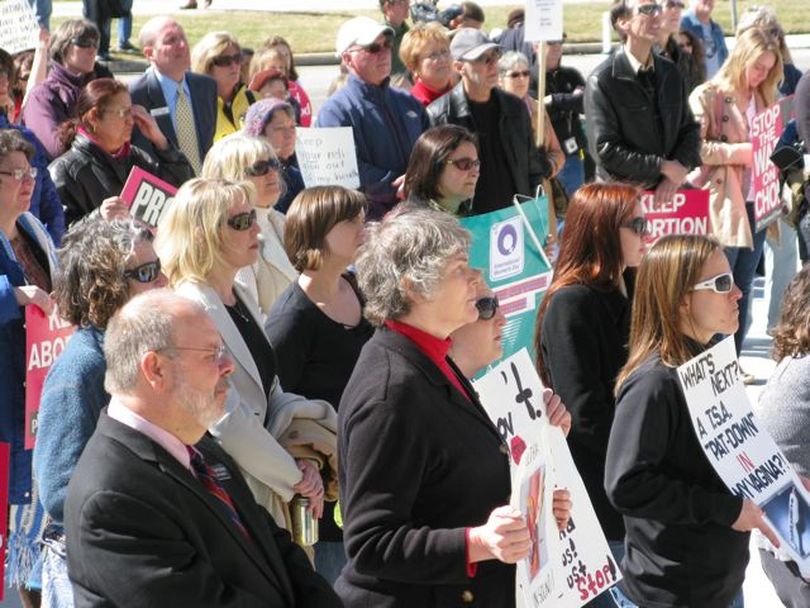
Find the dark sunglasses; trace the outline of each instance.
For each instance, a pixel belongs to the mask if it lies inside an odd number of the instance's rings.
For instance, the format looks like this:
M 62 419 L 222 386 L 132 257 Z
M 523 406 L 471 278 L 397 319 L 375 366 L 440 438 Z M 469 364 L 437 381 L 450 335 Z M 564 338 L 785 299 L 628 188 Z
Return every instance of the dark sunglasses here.
M 639 236 L 643 236 L 648 233 L 648 228 L 646 219 L 642 217 L 635 217 L 630 220 L 620 225 L 630 230 L 634 233 Z
M 257 161 L 251 166 L 246 169 L 245 172 L 248 176 L 257 177 L 267 175 L 270 170 L 279 170 L 280 164 L 277 159 L 269 159 L 267 160 L 263 160 Z
M 385 49 L 391 49 L 393 45 L 392 39 L 385 37 L 382 43 L 375 42 L 365 46 L 360 47 L 355 51 L 364 51 L 370 54 L 376 54 L 380 52 Z
M 242 56 L 241 52 L 231 55 L 221 55 L 216 57 L 211 60 L 213 65 L 219 67 L 228 67 L 234 64 L 240 64 L 241 62 Z
M 521 71 L 515 71 L 509 72 L 505 75 L 511 79 L 522 78 L 527 78 L 531 75 L 529 70 L 523 70 Z
M 478 299 L 475 304 L 479 314 L 479 320 L 489 320 L 494 317 L 499 307 L 499 302 L 497 296 L 492 296 L 490 297 L 483 297 Z
M 663 10 L 662 6 L 658 4 L 652 3 L 636 6 L 636 12 L 641 15 L 650 16 L 659 15 Z
M 99 48 L 99 40 L 95 38 L 91 37 L 77 37 L 70 40 L 70 44 L 71 44 L 80 48 Z
M 682 2 L 677 1 L 673 0 L 668 0 L 665 5 L 667 9 L 684 9 L 686 5 Z
M 154 282 L 158 277 L 161 271 L 161 263 L 159 259 L 142 264 L 132 269 L 123 271 L 124 277 L 145 284 Z
M 474 159 L 467 157 L 464 157 L 456 159 L 447 159 L 446 164 L 455 166 L 462 171 L 469 171 L 474 168 L 480 168 L 482 162 L 478 159 Z
M 498 62 L 502 55 L 502 52 L 498 49 L 494 49 L 470 62 L 473 63 L 483 64 L 488 66 Z
M 693 290 L 697 291 L 704 290 L 709 290 L 721 294 L 729 293 L 733 289 L 734 283 L 733 275 L 730 273 L 724 273 L 698 283 L 693 286 Z
M 237 231 L 244 231 L 248 230 L 253 226 L 257 219 L 257 213 L 255 209 L 253 209 L 249 212 L 240 213 L 228 218 L 227 221 L 228 226 Z

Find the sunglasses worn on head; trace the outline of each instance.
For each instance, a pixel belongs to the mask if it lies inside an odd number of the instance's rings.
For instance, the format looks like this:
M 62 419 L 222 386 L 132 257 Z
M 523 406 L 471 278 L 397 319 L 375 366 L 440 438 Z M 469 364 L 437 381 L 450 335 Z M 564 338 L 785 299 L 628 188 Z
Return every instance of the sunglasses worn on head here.
M 446 164 L 455 166 L 457 168 L 462 171 L 469 171 L 475 168 L 480 168 L 482 162 L 478 159 L 474 159 L 467 157 L 464 157 L 456 159 L 447 159 Z
M 257 213 L 255 209 L 250 210 L 252 211 L 240 213 L 228 218 L 227 221 L 228 226 L 237 231 L 244 231 L 248 230 L 253 226 L 257 219 Z
M 479 320 L 489 320 L 494 317 L 499 307 L 499 302 L 497 296 L 493 296 L 489 297 L 484 297 L 480 298 L 476 301 L 476 305 L 479 315 Z
M 714 291 L 715 293 L 724 294 L 729 293 L 733 289 L 734 283 L 733 275 L 730 273 L 724 273 L 698 283 L 693 286 L 693 290 L 697 291 L 704 290 Z
M 636 12 L 641 15 L 650 16 L 659 15 L 663 9 L 661 5 L 653 3 L 643 4 L 636 7 Z
M 95 38 L 89 37 L 77 37 L 70 40 L 70 44 L 71 44 L 80 48 L 99 48 L 99 40 Z
M 241 52 L 231 55 L 221 55 L 216 57 L 212 59 L 212 65 L 219 67 L 228 67 L 234 64 L 240 64 L 242 57 Z
M 277 170 L 281 167 L 279 161 L 275 159 L 270 159 L 266 160 L 261 160 L 257 161 L 251 166 L 244 171 L 248 176 L 257 177 L 267 175 L 270 170 Z
M 512 79 L 523 78 L 527 78 L 531 75 L 529 70 L 523 70 L 521 71 L 512 71 L 507 73 L 506 76 Z
M 643 236 L 647 233 L 648 229 L 646 219 L 642 217 L 635 217 L 630 220 L 620 225 L 630 230 L 639 236 Z
M 159 259 L 142 264 L 132 269 L 123 271 L 124 277 L 146 284 L 153 282 L 158 278 L 161 270 L 161 263 Z

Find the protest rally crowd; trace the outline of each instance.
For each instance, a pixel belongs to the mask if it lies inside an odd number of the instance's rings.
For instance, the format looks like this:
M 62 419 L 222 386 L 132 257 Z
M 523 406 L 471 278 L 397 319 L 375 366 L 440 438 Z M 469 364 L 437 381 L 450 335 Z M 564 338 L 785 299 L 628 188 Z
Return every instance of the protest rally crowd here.
M 471 234 L 459 220 L 547 199 L 550 219 L 539 254 L 553 263 L 552 279 L 537 306 L 532 348 L 548 423 L 562 431 L 622 581 L 583 604 L 592 607 L 743 607 L 742 587 L 753 532 L 764 569 L 785 606 L 810 606 L 810 585 L 755 501 L 729 489 L 710 461 L 692 423 L 676 369 L 731 335 L 738 356 L 747 331 L 754 276 L 767 251 L 768 325 L 778 366 L 755 411 L 810 490 L 810 399 L 806 387 L 810 346 L 810 269 L 796 270 L 810 258 L 810 188 L 801 167 L 802 142 L 810 142 L 810 72 L 802 75 L 792 61 L 782 26 L 768 7 L 742 13 L 731 52 L 712 12 L 715 0 L 620 0 L 609 13 L 620 43 L 589 76 L 563 64 L 564 39 L 532 42 L 524 11 L 515 9 L 495 39 L 483 33 L 484 10 L 470 1 L 436 13 L 406 0 L 380 0 L 381 19 L 354 17 L 341 25 L 335 43 L 341 66 L 324 104 L 316 109 L 298 79 L 292 47 L 278 34 L 250 53 L 229 32 L 211 31 L 192 46 L 178 20 L 154 16 L 141 27 L 136 42 L 150 67 L 126 85 L 108 69 L 111 18 L 99 0 L 83 19 L 67 19 L 49 33 L 45 15 L 37 48 L 11 54 L 0 48 L 0 390 L 3 394 L 0 441 L 10 443 L 5 579 L 27 606 L 515 607 L 517 564 L 531 553 L 535 532 L 512 500 L 511 445 L 488 416 L 473 380 L 501 357 L 509 310 L 470 259 Z M 296 154 L 296 132 L 313 128 L 351 128 L 359 187 L 307 184 Z M 790 160 L 779 167 L 785 195 L 775 214 L 760 222 L 754 138 L 756 117 L 792 96 L 794 117 L 778 134 Z M 75 329 L 41 387 L 33 450 L 28 444 L 26 335 L 32 308 Z M 650 246 L 646 213 L 689 191 L 708 192 L 709 234 L 668 234 Z M 155 222 L 134 213 L 127 186 L 138 171 L 174 194 Z M 547 500 L 554 525 L 566 531 L 576 504 L 563 486 Z M 131 16 L 118 45 L 130 51 Z

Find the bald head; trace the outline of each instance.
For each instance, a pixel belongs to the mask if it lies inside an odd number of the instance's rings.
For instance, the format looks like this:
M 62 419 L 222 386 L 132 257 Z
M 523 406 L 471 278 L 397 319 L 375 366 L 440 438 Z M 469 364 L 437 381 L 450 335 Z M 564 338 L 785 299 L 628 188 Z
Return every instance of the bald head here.
M 180 81 L 190 66 L 190 49 L 183 29 L 173 18 L 166 16 L 158 16 L 150 19 L 142 27 L 139 33 L 139 40 L 144 56 L 157 71 L 176 81 Z

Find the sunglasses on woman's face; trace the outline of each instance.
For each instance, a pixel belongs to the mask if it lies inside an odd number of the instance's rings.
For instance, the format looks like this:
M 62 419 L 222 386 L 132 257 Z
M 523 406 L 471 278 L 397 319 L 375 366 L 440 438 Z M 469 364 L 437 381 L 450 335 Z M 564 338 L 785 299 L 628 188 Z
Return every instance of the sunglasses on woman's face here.
M 91 37 L 75 37 L 70 40 L 70 44 L 76 46 L 80 48 L 99 48 L 99 40 L 95 38 Z
M 228 226 L 237 231 L 244 231 L 248 230 L 253 226 L 257 219 L 257 213 L 255 209 L 253 209 L 249 212 L 245 212 L 237 214 L 228 218 L 227 222 Z
M 455 166 L 457 168 L 462 171 L 469 171 L 475 168 L 480 168 L 481 164 L 480 160 L 467 157 L 464 157 L 456 159 L 447 159 L 446 164 Z
M 635 234 L 639 236 L 644 236 L 648 231 L 647 223 L 645 218 L 641 217 L 635 217 L 630 220 L 620 225 L 630 230 Z
M 271 159 L 267 160 L 261 160 L 256 162 L 244 171 L 248 176 L 255 177 L 260 177 L 268 174 L 269 170 L 278 170 L 280 167 L 279 161 L 275 159 Z
M 530 70 L 522 70 L 520 71 L 512 71 L 507 73 L 506 76 L 512 79 L 522 78 L 526 78 L 530 77 Z
M 499 307 L 499 302 L 497 296 L 492 296 L 488 297 L 479 298 L 476 302 L 476 306 L 479 314 L 479 320 L 489 320 L 494 317 Z
M 219 67 L 228 67 L 234 64 L 240 65 L 242 57 L 241 52 L 231 55 L 221 55 L 216 57 L 212 59 L 212 65 Z
M 730 273 L 724 273 L 698 283 L 693 286 L 693 290 L 697 291 L 704 290 L 714 291 L 715 293 L 724 294 L 731 292 L 734 285 L 733 275 Z
M 158 279 L 161 269 L 161 263 L 159 259 L 142 264 L 132 269 L 124 271 L 124 277 L 145 284 L 153 282 Z
M 653 3 L 649 3 L 636 6 L 636 12 L 641 15 L 648 16 L 660 15 L 664 8 L 661 5 Z

